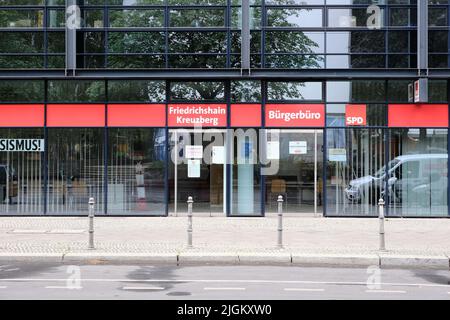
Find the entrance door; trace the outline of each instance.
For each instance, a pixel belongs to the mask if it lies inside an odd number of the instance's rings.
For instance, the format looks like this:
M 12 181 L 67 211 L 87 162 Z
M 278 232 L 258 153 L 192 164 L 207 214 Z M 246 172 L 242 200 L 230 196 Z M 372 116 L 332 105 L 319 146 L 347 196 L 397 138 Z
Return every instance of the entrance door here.
M 169 131 L 170 146 L 169 159 L 169 196 L 170 202 L 169 211 L 175 215 L 185 215 L 187 211 L 187 200 L 189 196 L 193 196 L 194 204 L 193 206 L 196 213 L 203 213 L 207 215 L 226 215 L 226 204 L 225 188 L 226 180 L 225 149 L 225 130 L 215 129 L 196 130 L 190 129 L 175 129 Z
M 284 199 L 283 211 L 289 213 L 295 213 L 322 214 L 322 207 L 323 203 L 322 194 L 322 160 L 323 130 L 309 129 L 271 129 L 267 131 L 267 143 L 266 145 L 268 158 L 274 161 L 279 160 L 278 167 L 274 174 L 266 176 L 265 212 L 272 213 L 277 211 L 277 199 L 280 194 Z

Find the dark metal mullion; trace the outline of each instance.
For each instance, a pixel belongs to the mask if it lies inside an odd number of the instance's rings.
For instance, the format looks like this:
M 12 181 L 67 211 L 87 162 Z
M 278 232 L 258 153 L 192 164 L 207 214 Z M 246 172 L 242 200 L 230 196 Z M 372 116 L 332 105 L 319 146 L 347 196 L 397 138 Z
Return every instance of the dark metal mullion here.
M 448 216 L 450 216 L 450 205 L 449 207 L 450 201 L 450 175 L 448 174 L 450 171 L 450 163 L 447 159 L 447 204 L 447 208 Z M 447 129 L 447 155 L 450 149 L 450 139 L 448 138 L 449 126 Z M 447 83 L 447 97 L 450 97 L 450 83 L 448 80 Z M 448 116 L 450 120 L 450 106 L 448 102 L 447 101 L 448 111 Z
M 261 5 L 261 46 L 260 50 L 261 64 L 261 68 L 265 68 L 265 52 L 265 39 L 267 20 L 265 2 L 265 0 L 262 0 Z
M 105 111 L 104 109 L 105 115 L 104 140 L 103 153 L 104 176 L 103 179 L 104 186 L 103 187 L 104 193 L 103 197 L 104 207 L 104 214 L 107 215 L 108 213 L 108 172 L 109 144 L 109 140 L 108 117 L 108 110 L 107 106 L 108 98 L 108 81 L 106 78 L 105 83 L 105 99 L 104 103 Z
M 227 6 L 225 10 L 225 24 L 227 31 L 227 36 L 226 57 L 226 66 L 227 68 L 231 68 L 231 39 L 232 35 L 231 30 L 231 15 L 232 17 L 231 10 L 231 0 L 227 0 Z
M 232 185 L 232 181 L 230 181 L 231 177 L 231 158 L 230 156 L 234 147 L 233 142 L 234 144 L 234 139 L 233 130 L 231 130 L 231 81 L 225 81 L 225 98 L 227 105 L 227 128 L 225 136 L 225 140 L 226 170 L 225 175 L 226 173 L 226 183 L 225 188 L 226 204 L 225 202 L 226 208 L 226 215 L 228 218 L 231 214 L 231 203 Z
M 47 207 L 48 203 L 47 199 L 48 189 L 48 159 L 49 161 L 48 152 L 48 138 L 47 115 L 47 108 L 48 96 L 47 91 L 48 85 L 48 81 L 46 78 L 44 81 L 44 141 L 43 170 L 44 177 L 43 182 L 44 180 L 43 193 L 43 212 L 45 216 L 48 212 Z
M 170 11 L 167 2 L 169 0 L 165 0 L 164 3 L 165 4 L 164 9 L 164 23 L 165 43 L 165 49 L 164 47 L 165 53 L 164 51 L 165 59 L 165 68 L 168 69 L 169 67 L 169 15 Z M 170 92 L 169 90 L 167 93 Z M 169 100 L 165 101 L 168 102 L 168 101 Z
M 385 216 L 389 216 L 390 212 L 389 201 L 390 203 L 388 186 L 389 175 L 388 177 L 389 171 L 388 164 L 390 160 L 390 128 L 388 127 L 389 111 L 389 94 L 387 89 L 385 92 L 385 108 L 387 108 L 385 115 L 385 128 L 380 130 L 383 130 L 384 148 L 385 155 L 384 159 L 385 165 L 385 178 L 384 185 L 385 193 L 384 197 L 385 205 Z M 388 80 L 385 80 L 385 88 L 388 88 Z M 378 199 L 375 200 L 378 201 Z
M 106 69 L 108 66 L 109 43 L 109 10 L 105 0 L 104 12 L 103 16 L 104 26 L 104 60 L 103 64 Z
M 261 129 L 259 130 L 266 130 L 265 117 L 265 107 L 267 100 L 267 81 L 261 81 Z M 262 165 L 260 160 L 259 163 L 260 186 L 261 210 L 261 216 L 265 217 L 265 210 L 266 184 L 265 177 L 262 173 Z M 259 149 L 263 149 L 261 145 L 263 142 L 260 138 L 259 145 Z M 259 131 L 257 135 L 258 140 L 261 136 Z
M 170 98 L 170 88 L 171 86 L 170 81 L 166 81 L 165 84 L 166 91 L 165 100 L 166 109 L 165 117 L 166 121 L 165 130 L 165 145 L 164 160 L 165 164 L 164 175 L 164 185 L 165 191 L 164 189 L 165 207 L 165 215 L 168 216 L 169 214 L 169 206 L 170 200 L 169 187 L 169 164 L 170 166 L 169 157 L 169 151 L 170 146 L 169 139 L 168 114 L 168 105 Z M 177 152 L 176 148 L 174 152 Z

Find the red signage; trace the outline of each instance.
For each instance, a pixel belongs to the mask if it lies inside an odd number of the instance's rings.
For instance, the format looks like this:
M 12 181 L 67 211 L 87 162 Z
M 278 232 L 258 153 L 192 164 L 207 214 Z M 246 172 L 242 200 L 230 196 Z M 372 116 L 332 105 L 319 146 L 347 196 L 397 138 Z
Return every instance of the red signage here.
M 101 104 L 49 104 L 47 107 L 47 126 L 52 127 L 105 127 L 105 105 Z
M 448 104 L 392 104 L 388 106 L 388 127 L 448 127 Z
M 364 104 L 348 104 L 347 106 L 346 104 L 345 118 L 345 122 L 347 126 L 364 126 L 367 124 L 366 117 L 367 119 L 366 110 L 366 105 Z
M 166 123 L 166 108 L 165 104 L 110 104 L 108 107 L 108 126 L 117 127 L 164 127 Z
M 267 104 L 265 108 L 265 123 L 267 127 L 323 127 L 325 123 L 325 108 L 323 104 Z
M 173 127 L 192 127 L 196 126 L 209 127 L 227 127 L 227 108 L 226 104 L 168 104 L 168 126 Z
M 15 104 L 9 105 L 0 105 L 0 127 L 44 127 L 44 117 L 45 113 L 44 109 L 44 105 L 29 105 Z
M 261 115 L 261 104 L 231 104 L 231 127 L 260 127 L 262 122 Z

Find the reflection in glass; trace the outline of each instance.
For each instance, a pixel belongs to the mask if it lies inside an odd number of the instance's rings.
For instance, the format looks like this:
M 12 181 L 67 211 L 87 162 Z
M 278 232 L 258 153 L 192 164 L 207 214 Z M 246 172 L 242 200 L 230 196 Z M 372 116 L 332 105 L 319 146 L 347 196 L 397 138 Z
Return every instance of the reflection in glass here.
M 42 149 L 37 151 L 8 151 L 0 150 L 0 214 L 42 214 L 43 210 L 43 201 L 44 177 L 43 170 L 44 161 L 43 144 Z M 0 129 L 0 139 L 43 139 L 43 129 Z
M 165 215 L 165 189 L 164 176 L 165 168 L 165 129 L 141 128 L 143 129 L 122 129 L 110 128 L 109 134 L 108 179 L 108 213 L 124 214 L 133 213 L 131 214 L 161 215 Z
M 379 129 L 327 129 L 327 176 L 326 187 L 327 215 L 332 216 L 364 216 L 377 214 L 377 203 L 383 189 L 384 175 L 383 176 L 384 154 L 383 130 Z
M 97 213 L 103 213 L 104 171 L 103 142 L 104 132 L 101 128 L 72 129 L 67 128 L 49 128 L 48 149 L 49 154 L 48 165 L 47 212 L 57 214 L 61 214 L 86 213 L 89 197 L 94 197 L 96 204 L 95 209 Z
M 447 129 L 411 129 L 391 129 L 390 154 L 390 168 L 388 172 L 388 187 L 389 215 L 412 216 L 447 216 L 448 212 L 447 196 L 448 180 L 448 168 Z

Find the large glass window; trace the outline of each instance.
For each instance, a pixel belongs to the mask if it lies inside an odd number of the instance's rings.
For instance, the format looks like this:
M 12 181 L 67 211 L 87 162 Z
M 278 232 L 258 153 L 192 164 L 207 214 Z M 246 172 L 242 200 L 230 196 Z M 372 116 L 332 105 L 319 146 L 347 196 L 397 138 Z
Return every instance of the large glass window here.
M 266 212 L 277 212 L 277 197 L 282 194 L 284 201 L 284 211 L 290 213 L 312 213 L 316 214 L 322 211 L 322 162 L 322 147 L 323 135 L 322 130 L 278 129 L 267 130 L 266 150 L 269 160 L 273 161 L 273 165 L 279 166 L 271 174 L 266 176 Z
M 260 158 L 260 129 L 248 128 L 250 129 L 239 129 L 235 130 L 233 140 L 232 166 L 231 175 L 232 190 L 231 195 L 231 215 L 236 216 L 256 216 L 261 215 L 261 168 L 259 160 Z
M 44 160 L 44 142 L 43 138 L 44 130 L 35 128 L 31 129 L 13 128 L 15 129 L 0 129 L 0 214 L 42 214 L 43 210 Z
M 385 157 L 384 146 L 384 131 L 381 129 L 356 129 L 327 129 L 327 171 L 326 190 L 327 216 L 365 216 L 377 214 L 377 204 L 383 190 Z
M 108 172 L 108 213 L 115 214 L 124 214 L 165 215 L 165 151 L 165 129 L 149 128 L 132 129 L 118 128 L 110 128 L 109 133 Z
M 50 128 L 48 131 L 48 163 L 47 212 L 54 214 L 72 214 L 81 213 L 86 214 L 89 197 L 94 197 L 96 204 L 95 208 L 97 213 L 103 213 L 104 181 L 104 129 L 98 128 Z
M 404 128 L 406 129 L 390 129 L 390 159 L 388 175 L 389 215 L 404 216 L 448 216 L 448 211 L 447 195 L 448 185 L 448 150 L 447 145 L 448 129 Z

